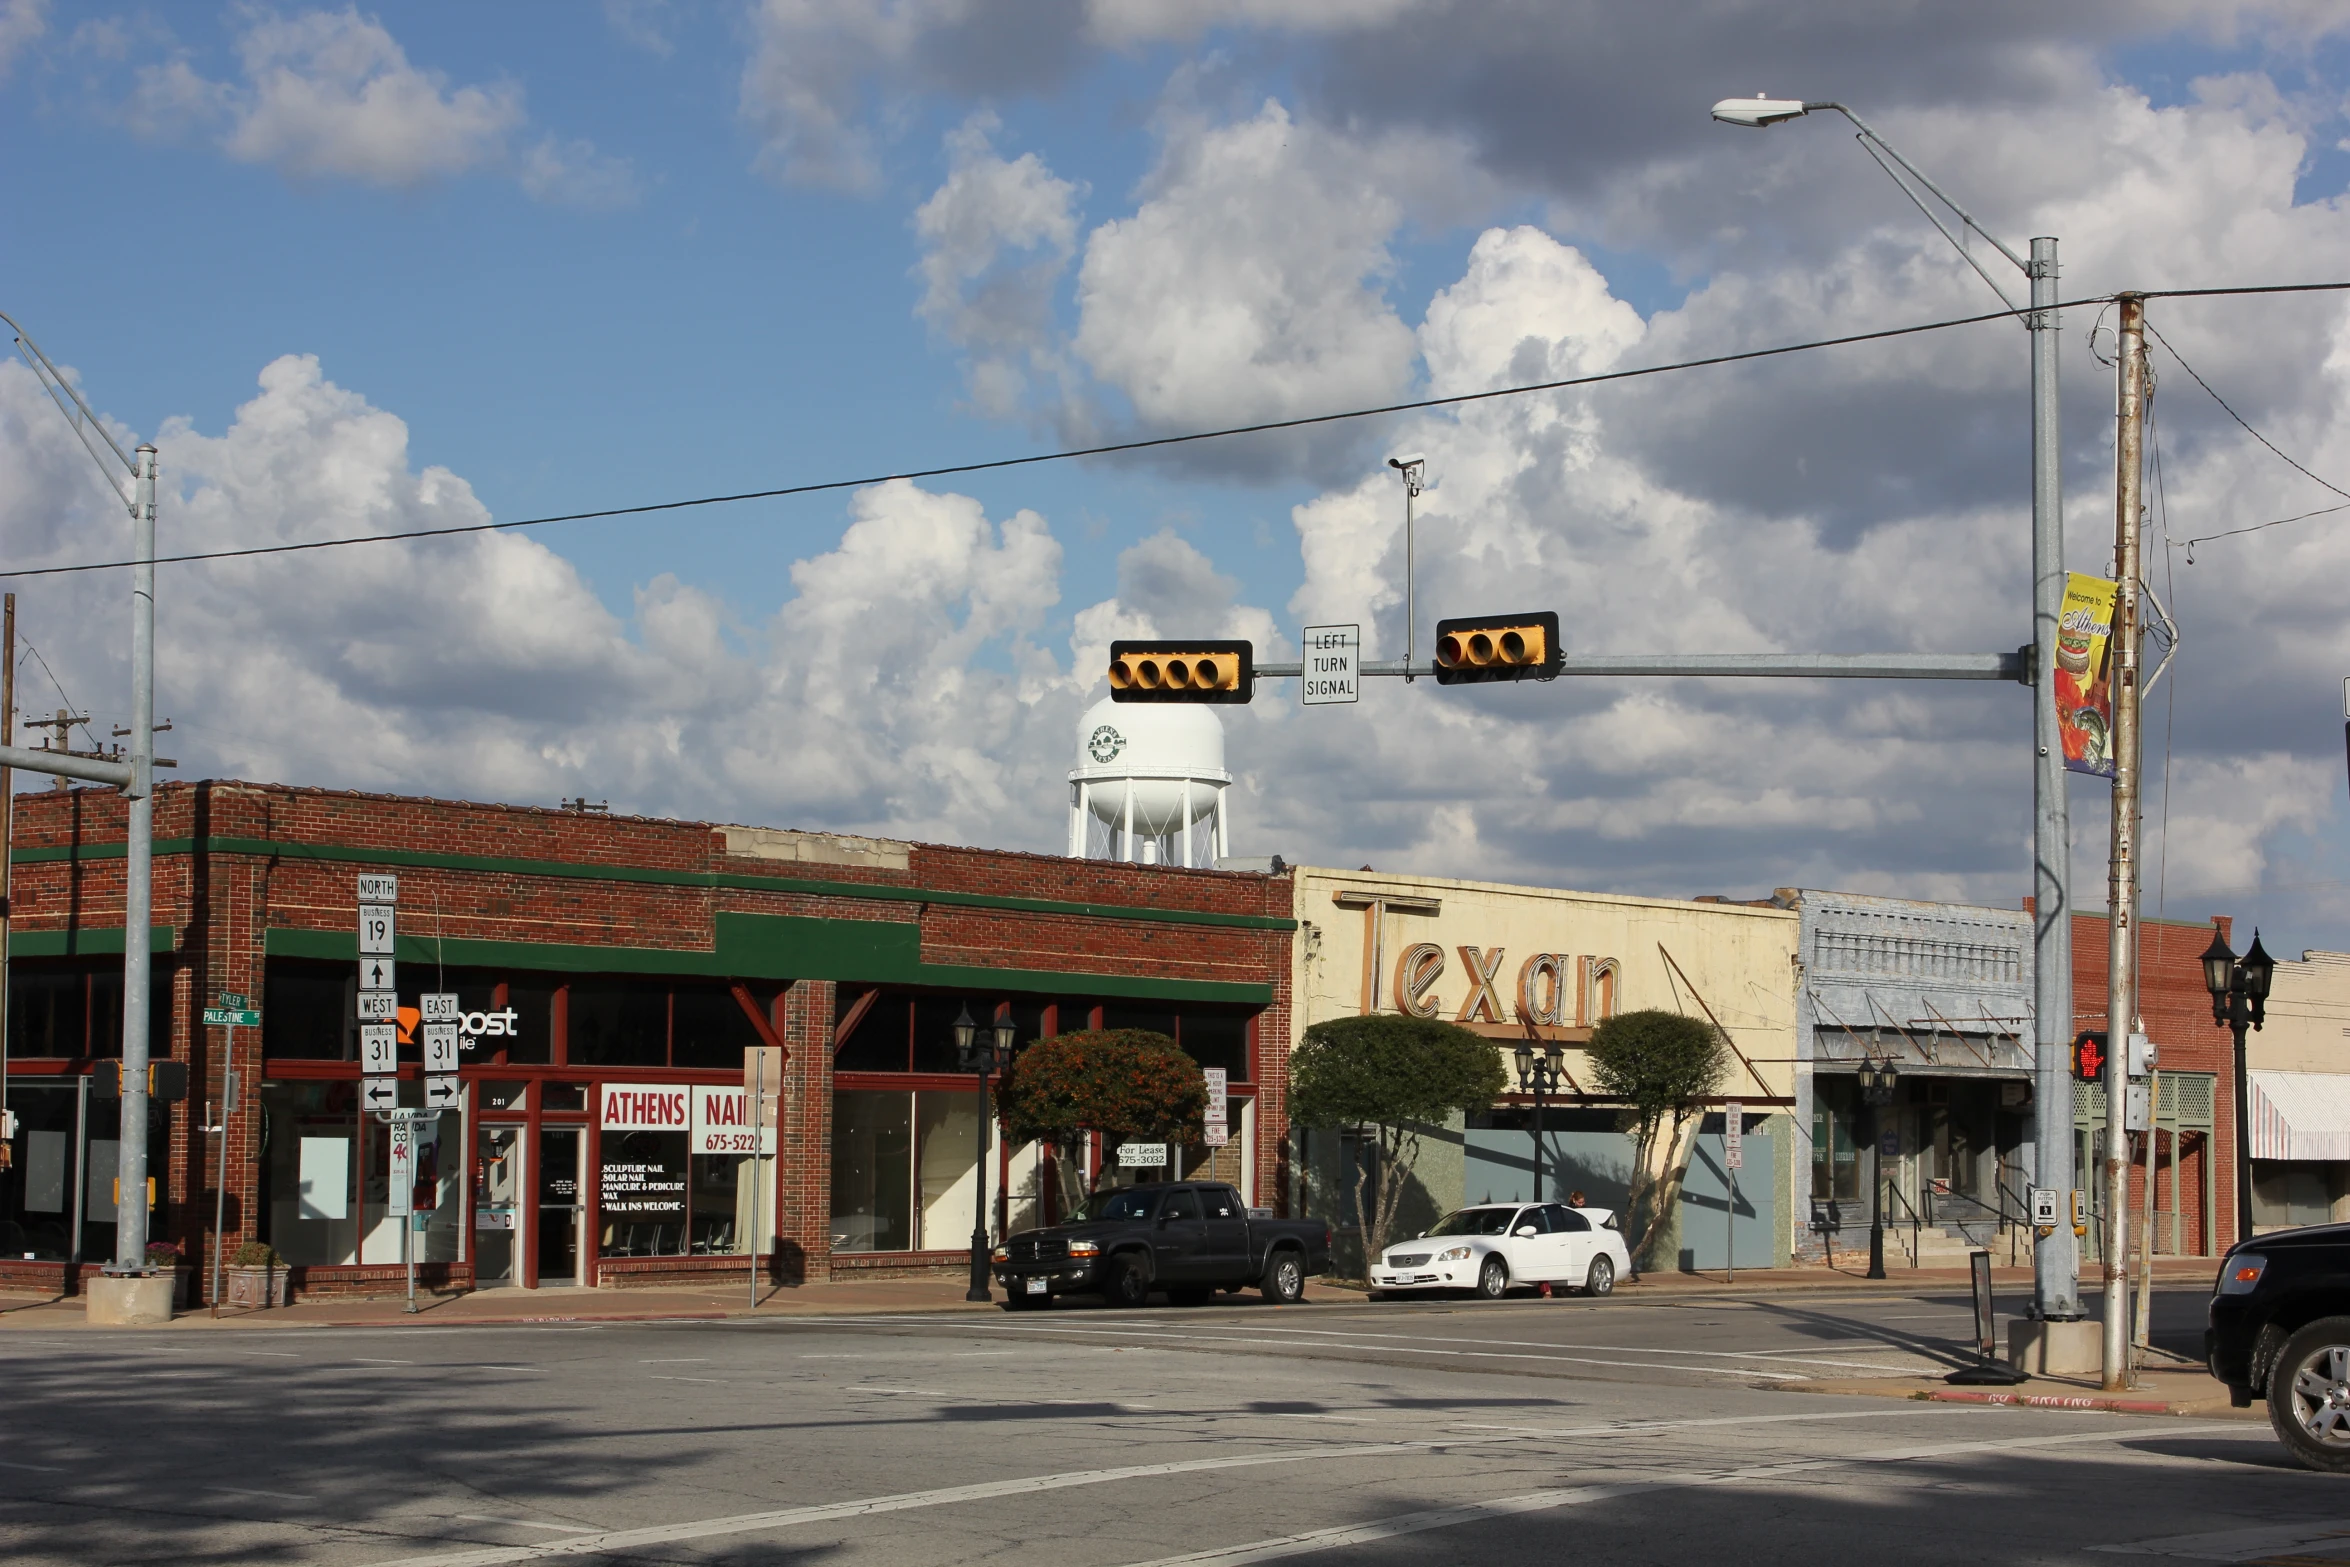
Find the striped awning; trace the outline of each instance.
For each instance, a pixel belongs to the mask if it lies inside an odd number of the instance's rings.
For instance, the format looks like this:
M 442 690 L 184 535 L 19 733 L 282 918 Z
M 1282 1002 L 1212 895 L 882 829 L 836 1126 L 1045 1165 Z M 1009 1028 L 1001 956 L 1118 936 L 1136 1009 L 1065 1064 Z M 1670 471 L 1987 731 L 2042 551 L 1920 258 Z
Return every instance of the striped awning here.
M 2350 1074 L 2314 1073 L 2254 1069 L 2249 1072 L 2250 1157 L 2263 1160 L 2350 1161 Z

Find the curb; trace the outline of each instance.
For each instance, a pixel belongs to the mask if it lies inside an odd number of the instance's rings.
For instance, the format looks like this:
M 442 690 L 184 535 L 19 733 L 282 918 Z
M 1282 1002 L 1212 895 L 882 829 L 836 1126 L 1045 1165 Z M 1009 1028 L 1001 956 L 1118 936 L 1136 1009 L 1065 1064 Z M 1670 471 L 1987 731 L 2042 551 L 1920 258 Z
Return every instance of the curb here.
M 1916 1401 L 2147 1414 L 2185 1414 L 2189 1411 L 2170 1402 L 2157 1400 L 2114 1398 L 2083 1395 L 2026 1394 L 1927 1389 L 1914 1392 L 1907 1396 Z

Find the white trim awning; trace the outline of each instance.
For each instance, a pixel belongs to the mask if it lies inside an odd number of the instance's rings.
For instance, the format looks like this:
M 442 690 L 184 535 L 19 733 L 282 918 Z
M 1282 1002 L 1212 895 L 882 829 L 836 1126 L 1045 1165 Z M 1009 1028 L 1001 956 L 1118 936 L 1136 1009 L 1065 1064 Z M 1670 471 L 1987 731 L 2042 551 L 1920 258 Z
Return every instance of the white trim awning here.
M 2350 1161 L 2350 1074 L 2315 1073 L 2254 1069 L 2249 1072 L 2250 1158 L 2265 1160 Z

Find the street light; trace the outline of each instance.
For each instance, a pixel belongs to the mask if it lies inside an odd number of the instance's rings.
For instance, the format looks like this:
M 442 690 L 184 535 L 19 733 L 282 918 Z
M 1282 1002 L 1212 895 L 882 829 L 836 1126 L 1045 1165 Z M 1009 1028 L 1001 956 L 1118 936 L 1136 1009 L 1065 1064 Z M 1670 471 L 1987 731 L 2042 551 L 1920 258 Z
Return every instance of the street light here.
M 1760 130 L 1823 110 L 1842 114 L 1856 129 L 1862 146 L 2011 310 L 2018 308 L 1963 241 L 1902 176 L 1906 173 L 1957 217 L 1963 228 L 1980 235 L 2030 281 L 2030 306 L 2023 321 L 2031 335 L 2034 810 L 2035 1103 L 2046 1108 L 2036 1117 L 2035 1164 L 2038 1183 L 2062 1189 L 2073 1185 L 2072 1126 L 2054 1108 L 2071 1102 L 2065 1051 L 2073 1016 L 2069 837 L 2061 731 L 2055 704 L 2055 651 L 2064 595 L 2057 299 L 2058 255 L 2055 237 L 2034 237 L 2028 260 L 2002 243 L 1847 107 L 1837 102 L 1773 99 L 1759 94 L 1753 99 L 1727 99 L 1712 107 L 1715 121 Z M 2043 1320 L 2078 1319 L 2078 1246 L 2069 1227 L 2059 1226 L 2035 1245 L 2035 1310 Z
M 977 1188 L 974 1229 L 971 1241 L 971 1277 L 965 1300 L 973 1302 L 990 1302 L 987 1177 L 986 1160 L 990 1146 L 988 1090 L 989 1074 L 999 1074 L 1009 1066 L 1014 1052 L 1016 1025 L 1008 1015 L 998 1017 L 985 1038 L 964 1004 L 951 1028 L 961 1069 L 977 1077 L 978 1109 L 976 1168 Z
M 1405 489 L 1406 644 L 1403 676 L 1408 684 L 1414 680 L 1413 665 L 1416 653 L 1416 612 L 1414 600 L 1414 517 L 1415 501 L 1424 488 L 1426 458 L 1421 452 L 1390 456 L 1387 464 L 1399 473 Z
M 2237 1242 L 2248 1241 L 2253 1234 L 2246 1030 L 2263 1028 L 2266 1002 L 2273 981 L 2274 961 L 2265 951 L 2256 928 L 2252 948 L 2239 960 L 2215 924 L 2213 942 L 2201 956 L 2207 987 L 2212 997 L 2214 1023 L 2231 1029 L 2234 1046 L 2234 1110 L 2236 1150 Z
M 1553 1042 L 1539 1051 L 1523 1043 L 1514 1051 L 1520 1091 L 1531 1092 L 1534 1100 L 1533 1134 L 1534 1142 L 1534 1201 L 1539 1204 L 1545 1201 L 1543 1150 L 1543 1106 L 1546 1095 L 1554 1095 L 1568 1079 L 1563 1064 L 1563 1049 Z
M 1868 1118 L 1872 1170 L 1877 1190 L 1873 1194 L 1868 1279 L 1887 1278 L 1884 1263 L 1884 1222 L 1890 1183 L 1880 1166 L 1882 1141 L 1882 1108 L 1895 1102 L 1899 1088 L 1896 1064 L 1889 1058 L 1881 1063 L 1865 1057 L 1856 1074 L 1863 1102 L 1871 1110 Z

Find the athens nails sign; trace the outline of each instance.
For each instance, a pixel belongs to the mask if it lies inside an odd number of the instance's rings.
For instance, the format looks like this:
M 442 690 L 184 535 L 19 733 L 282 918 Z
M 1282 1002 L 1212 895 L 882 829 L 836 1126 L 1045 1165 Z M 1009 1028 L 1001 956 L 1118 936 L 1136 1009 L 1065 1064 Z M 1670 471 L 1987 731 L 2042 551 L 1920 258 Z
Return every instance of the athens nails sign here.
M 753 1153 L 772 1155 L 775 1151 L 775 1128 L 766 1127 L 762 1139 L 752 1129 L 748 1093 L 740 1087 L 662 1084 L 606 1084 L 602 1089 L 601 1126 L 605 1132 L 689 1132 L 689 1148 L 695 1154 Z

